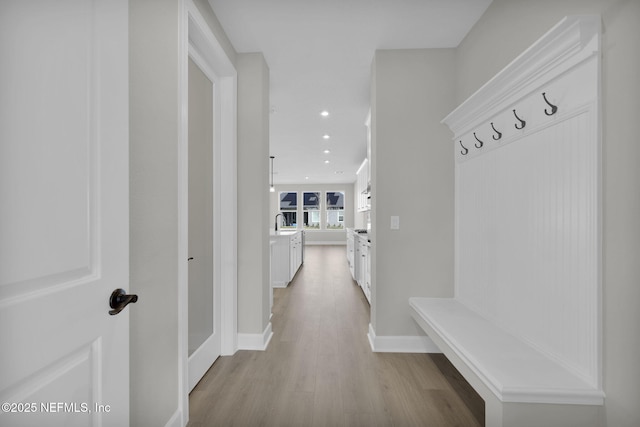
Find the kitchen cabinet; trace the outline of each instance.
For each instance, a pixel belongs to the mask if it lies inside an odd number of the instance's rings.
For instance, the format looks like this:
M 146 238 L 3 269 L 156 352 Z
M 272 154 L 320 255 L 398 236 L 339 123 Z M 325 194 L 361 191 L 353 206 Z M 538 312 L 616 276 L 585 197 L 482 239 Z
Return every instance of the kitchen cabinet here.
M 270 260 L 271 260 L 269 268 L 269 281 L 270 285 L 269 298 L 269 312 L 272 313 L 273 311 L 273 284 L 274 282 L 273 277 L 274 279 L 273 272 L 273 259 L 275 240 L 271 239 L 270 242 Z
M 367 241 L 366 248 L 366 258 L 364 262 L 364 282 L 363 291 L 370 305 L 371 302 L 371 245 L 369 241 Z
M 358 170 L 356 174 L 356 201 L 357 211 L 361 212 L 370 210 L 370 184 L 369 167 L 369 163 L 368 159 L 365 159 Z
M 348 229 L 346 234 L 347 244 L 347 259 L 352 278 L 355 278 L 355 268 L 354 264 L 355 258 L 355 249 L 354 245 L 355 237 L 355 233 L 352 229 Z
M 347 258 L 352 277 L 361 288 L 369 303 L 371 299 L 371 259 L 370 252 L 371 244 L 367 233 L 359 233 L 352 229 L 347 229 Z
M 371 294 L 371 284 L 370 275 L 371 270 L 370 243 L 366 235 L 360 235 L 358 241 L 357 251 L 356 255 L 357 259 L 356 280 L 358 284 L 361 288 L 365 296 L 370 304 Z
M 361 288 L 363 288 L 365 267 L 366 249 L 362 239 L 358 238 L 358 242 L 356 252 L 356 260 L 357 264 L 356 273 L 356 281 Z
M 295 275 L 302 263 L 302 256 L 303 248 L 302 235 L 302 231 L 291 235 L 289 244 L 290 250 L 290 270 L 289 281 L 291 281 Z
M 286 287 L 293 278 L 304 261 L 304 231 L 286 231 L 271 235 L 272 242 L 271 261 L 272 287 L 281 288 Z
M 363 212 L 371 210 L 371 125 L 371 115 L 370 110 L 365 123 L 367 130 L 367 155 L 366 157 L 357 171 L 356 176 L 356 206 L 358 212 Z

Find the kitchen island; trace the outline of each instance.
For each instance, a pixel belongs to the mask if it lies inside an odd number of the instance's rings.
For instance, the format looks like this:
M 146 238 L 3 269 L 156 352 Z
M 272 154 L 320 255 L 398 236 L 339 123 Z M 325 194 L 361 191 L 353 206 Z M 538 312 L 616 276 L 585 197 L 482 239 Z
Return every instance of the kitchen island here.
M 273 288 L 284 288 L 292 281 L 299 268 L 303 264 L 304 250 L 304 231 L 300 230 L 287 230 L 271 231 L 271 283 Z

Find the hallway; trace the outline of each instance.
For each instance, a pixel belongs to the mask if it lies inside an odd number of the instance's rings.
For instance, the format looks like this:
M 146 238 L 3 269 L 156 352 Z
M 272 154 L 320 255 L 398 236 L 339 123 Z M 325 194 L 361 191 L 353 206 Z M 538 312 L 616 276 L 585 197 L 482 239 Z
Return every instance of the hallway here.
M 233 356 L 220 357 L 190 394 L 190 427 L 223 426 L 481 426 L 484 419 L 484 404 L 442 355 L 373 353 L 367 338 L 369 307 L 359 287 L 352 281 L 346 260 L 345 246 L 306 246 L 305 263 L 289 286 L 284 289 L 275 289 L 272 322 L 274 334 L 266 351 L 239 351 Z

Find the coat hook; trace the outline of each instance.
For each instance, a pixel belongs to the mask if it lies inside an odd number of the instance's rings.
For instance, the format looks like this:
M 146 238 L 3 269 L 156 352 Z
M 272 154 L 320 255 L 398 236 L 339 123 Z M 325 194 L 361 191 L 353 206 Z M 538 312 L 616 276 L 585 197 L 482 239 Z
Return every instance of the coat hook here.
M 517 125 L 519 124 L 515 124 L 515 128 L 518 129 L 523 129 L 526 125 L 526 121 L 523 120 L 519 118 L 517 114 L 515 109 L 513 109 L 513 112 L 517 120 L 520 121 L 520 126 Z
M 544 113 L 548 116 L 554 115 L 557 112 L 558 108 L 558 107 L 552 104 L 547 100 L 545 92 L 543 92 L 542 95 L 544 99 L 544 100 L 551 108 L 551 112 L 550 112 L 545 108 Z
M 494 126 L 493 122 L 491 122 L 491 126 L 493 130 L 497 133 L 497 137 L 496 135 L 492 135 L 492 137 L 494 140 L 498 140 L 501 139 L 502 135 L 502 133 L 497 130 Z
M 479 146 L 477 143 L 475 144 L 476 148 L 481 148 L 483 145 L 483 141 L 479 140 L 478 137 L 477 138 L 475 131 L 473 134 L 475 139 L 479 142 Z
M 459 142 L 464 151 L 461 151 L 462 156 L 463 155 L 467 155 L 467 154 L 469 150 L 463 145 L 461 139 Z

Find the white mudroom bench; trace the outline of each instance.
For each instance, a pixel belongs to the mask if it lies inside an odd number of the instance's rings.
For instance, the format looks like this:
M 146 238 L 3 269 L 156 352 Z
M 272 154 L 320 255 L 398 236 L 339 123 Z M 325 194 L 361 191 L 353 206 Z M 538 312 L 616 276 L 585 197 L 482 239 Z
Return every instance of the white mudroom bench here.
M 588 383 L 542 352 L 483 317 L 453 298 L 424 298 L 414 297 L 409 299 L 411 315 L 438 347 L 485 401 L 486 426 L 600 426 L 599 409 L 603 402 L 603 392 Z
M 428 298 L 421 294 L 408 300 L 411 316 L 485 401 L 486 427 L 570 426 L 595 427 L 603 425 L 602 346 L 602 225 L 600 99 L 600 16 L 571 16 L 565 18 L 521 54 L 443 120 L 454 133 L 455 167 L 455 266 L 453 298 Z

